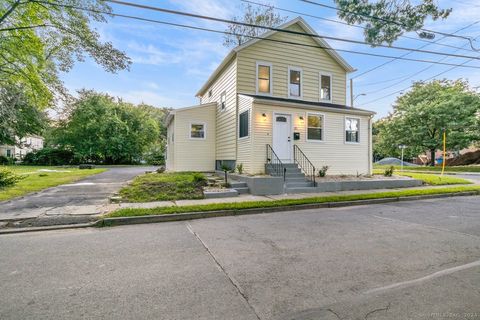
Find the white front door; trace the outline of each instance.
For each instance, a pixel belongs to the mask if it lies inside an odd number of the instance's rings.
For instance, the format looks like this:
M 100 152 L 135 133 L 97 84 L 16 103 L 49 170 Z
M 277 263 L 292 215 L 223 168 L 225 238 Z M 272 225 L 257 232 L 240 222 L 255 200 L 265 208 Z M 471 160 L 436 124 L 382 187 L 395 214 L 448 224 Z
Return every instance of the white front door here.
M 287 163 L 291 162 L 292 146 L 292 138 L 291 115 L 287 114 L 274 113 L 273 126 L 273 149 L 282 162 Z

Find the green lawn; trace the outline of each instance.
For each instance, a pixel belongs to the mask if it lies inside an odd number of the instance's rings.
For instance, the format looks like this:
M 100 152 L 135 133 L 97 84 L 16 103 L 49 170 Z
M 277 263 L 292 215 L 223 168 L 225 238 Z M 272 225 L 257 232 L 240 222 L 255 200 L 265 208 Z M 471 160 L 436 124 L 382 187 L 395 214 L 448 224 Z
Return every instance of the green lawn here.
M 480 172 L 480 165 L 473 165 L 469 166 L 446 166 L 445 168 L 445 172 Z M 404 170 L 415 171 L 424 171 L 441 172 L 442 168 L 441 166 L 429 167 L 431 166 L 420 166 L 416 167 L 404 166 Z M 391 166 L 385 165 L 374 165 L 375 170 L 376 169 L 384 169 L 389 167 Z M 401 169 L 401 166 L 394 166 L 397 171 Z
M 446 175 L 442 176 L 436 174 L 422 173 L 399 171 L 394 171 L 394 175 L 401 176 L 407 176 L 415 179 L 422 180 L 425 184 L 432 185 L 443 185 L 464 184 L 471 184 L 472 182 L 468 180 L 450 176 Z M 374 169 L 374 174 L 383 174 L 384 169 Z
M 163 207 L 147 209 L 120 209 L 105 216 L 107 217 L 123 217 L 134 216 L 157 215 L 197 212 L 215 211 L 222 210 L 237 210 L 257 208 L 266 208 L 307 204 L 320 203 L 349 201 L 385 198 L 392 198 L 414 196 L 453 193 L 473 191 L 480 195 L 480 186 L 454 186 L 456 187 L 432 188 L 394 191 L 364 194 L 340 195 L 321 197 L 315 197 L 299 199 L 290 199 L 270 201 L 255 201 L 231 203 L 222 203 L 198 205 L 183 206 Z
M 26 177 L 15 185 L 7 188 L 0 189 L 0 201 L 6 200 L 40 190 L 51 187 L 72 182 L 91 175 L 100 173 L 105 171 L 107 169 L 101 169 L 81 170 L 77 168 L 54 167 L 48 166 L 0 166 L 0 169 L 8 169 L 20 175 Z M 57 172 L 42 172 L 41 170 L 57 170 Z
M 202 186 L 204 185 L 205 178 L 203 174 L 199 173 L 185 172 L 177 173 L 151 173 L 142 175 L 135 178 L 131 183 L 120 190 L 120 194 L 123 200 L 130 202 L 146 202 L 172 200 L 191 199 L 200 199 L 204 198 Z

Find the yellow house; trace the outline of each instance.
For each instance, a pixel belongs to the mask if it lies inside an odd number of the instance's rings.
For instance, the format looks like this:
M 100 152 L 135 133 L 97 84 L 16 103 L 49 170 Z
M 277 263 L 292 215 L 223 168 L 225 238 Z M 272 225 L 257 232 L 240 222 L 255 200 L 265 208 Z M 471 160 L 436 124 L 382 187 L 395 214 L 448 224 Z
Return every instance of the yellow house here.
M 295 32 L 270 31 L 235 48 L 229 53 L 198 92 L 197 96 L 200 100 L 200 105 L 172 111 L 167 118 L 167 171 L 210 171 L 219 170 L 223 164 L 233 168 L 242 163 L 244 173 L 282 175 L 288 170 L 296 170 L 307 176 L 315 174 L 324 166 L 329 166 L 328 174 L 370 174 L 372 170 L 372 153 L 371 130 L 373 112 L 346 106 L 346 88 L 347 74 L 355 70 L 321 38 L 312 36 L 316 32 L 300 17 L 286 23 L 278 28 Z M 307 33 L 311 35 L 299 35 L 294 32 Z

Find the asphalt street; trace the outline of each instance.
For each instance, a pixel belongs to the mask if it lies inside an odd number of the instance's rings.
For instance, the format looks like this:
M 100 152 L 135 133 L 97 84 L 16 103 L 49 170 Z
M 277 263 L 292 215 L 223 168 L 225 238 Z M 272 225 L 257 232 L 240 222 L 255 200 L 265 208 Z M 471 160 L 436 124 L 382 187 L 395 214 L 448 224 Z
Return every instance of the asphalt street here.
M 0 319 L 276 319 L 318 320 L 323 319 L 480 319 L 480 196 L 390 203 L 386 204 L 226 217 L 189 221 L 95 229 L 68 230 L 0 236 Z

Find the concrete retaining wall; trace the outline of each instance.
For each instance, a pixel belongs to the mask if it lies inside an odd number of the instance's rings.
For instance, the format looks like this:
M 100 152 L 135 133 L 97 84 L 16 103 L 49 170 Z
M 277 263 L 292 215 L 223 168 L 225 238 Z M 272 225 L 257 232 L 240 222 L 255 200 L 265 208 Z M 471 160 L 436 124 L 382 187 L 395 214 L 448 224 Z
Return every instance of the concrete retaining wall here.
M 284 194 L 284 184 L 283 177 L 263 176 L 247 176 L 228 173 L 228 178 L 231 179 L 242 182 L 245 182 L 249 188 L 250 194 L 255 195 L 271 195 Z M 223 177 L 225 173 L 222 171 L 217 171 L 217 174 Z
M 423 183 L 421 180 L 409 179 L 387 180 L 383 179 L 377 180 L 369 180 L 347 181 L 318 182 L 316 188 L 312 188 L 312 192 L 332 192 L 341 191 L 358 190 L 381 189 L 405 188 L 410 187 L 417 187 L 422 185 Z

